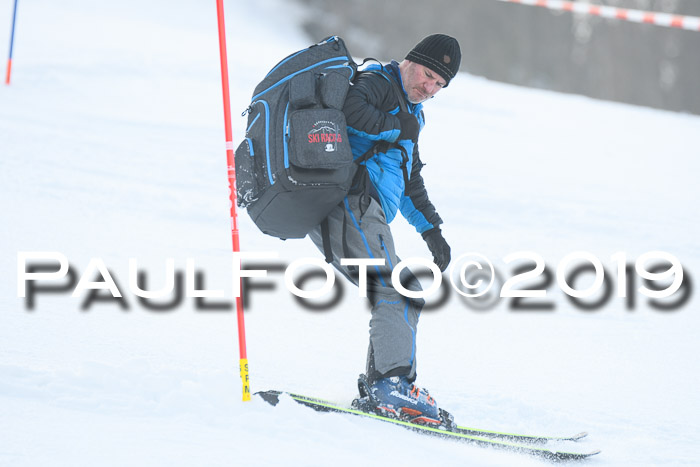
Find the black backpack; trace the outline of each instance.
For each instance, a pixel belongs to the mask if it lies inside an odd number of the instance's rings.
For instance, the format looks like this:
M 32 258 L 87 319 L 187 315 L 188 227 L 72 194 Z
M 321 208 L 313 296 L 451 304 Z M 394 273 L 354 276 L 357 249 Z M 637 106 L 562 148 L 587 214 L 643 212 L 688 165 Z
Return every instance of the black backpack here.
M 235 152 L 237 204 L 245 209 L 263 233 L 284 239 L 305 237 L 307 233 L 322 222 L 328 214 L 348 194 L 356 168 L 347 135 L 345 118 L 342 109 L 351 82 L 357 72 L 357 65 L 352 59 L 340 37 L 332 36 L 319 43 L 290 55 L 278 63 L 255 88 L 250 105 L 242 115 L 248 115 L 246 136 Z

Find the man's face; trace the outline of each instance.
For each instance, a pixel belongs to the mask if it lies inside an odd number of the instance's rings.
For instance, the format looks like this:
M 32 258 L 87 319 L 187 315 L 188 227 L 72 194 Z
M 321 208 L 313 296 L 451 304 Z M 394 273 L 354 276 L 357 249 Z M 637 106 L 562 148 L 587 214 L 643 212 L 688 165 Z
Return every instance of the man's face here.
M 423 102 L 432 97 L 441 89 L 446 85 L 445 80 L 439 75 L 430 69 L 417 63 L 405 59 L 400 66 L 402 79 L 404 88 L 411 103 L 416 104 Z

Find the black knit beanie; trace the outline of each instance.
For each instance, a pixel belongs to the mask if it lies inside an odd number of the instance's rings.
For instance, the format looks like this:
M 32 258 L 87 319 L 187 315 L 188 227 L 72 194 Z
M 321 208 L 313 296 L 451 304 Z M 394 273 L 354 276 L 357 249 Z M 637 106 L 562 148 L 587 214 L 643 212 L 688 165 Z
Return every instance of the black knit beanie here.
M 422 40 L 406 55 L 406 59 L 427 67 L 440 75 L 448 85 L 459 69 L 461 58 L 461 53 L 459 43 L 455 38 L 442 34 L 433 34 L 426 37 Z

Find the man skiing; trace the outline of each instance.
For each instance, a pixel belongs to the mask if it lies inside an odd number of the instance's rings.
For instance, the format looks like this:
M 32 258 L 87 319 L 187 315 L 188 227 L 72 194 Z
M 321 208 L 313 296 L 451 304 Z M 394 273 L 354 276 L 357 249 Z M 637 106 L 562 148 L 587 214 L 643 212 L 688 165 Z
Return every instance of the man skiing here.
M 441 219 L 429 199 L 420 173 L 422 166 L 417 145 L 419 134 L 424 124 L 422 104 L 448 85 L 459 69 L 461 54 L 457 40 L 444 34 L 434 34 L 426 37 L 409 52 L 401 63 L 393 61 L 387 66 L 372 65 L 360 74 L 349 91 L 343 108 L 354 159 L 360 166 L 350 194 L 328 216 L 326 242 L 331 248 L 334 266 L 353 283 L 358 284 L 358 267 L 340 265 L 340 258 L 371 258 L 384 260 L 384 265 L 368 268 L 367 291 L 372 306 L 366 376 L 360 378 L 360 392 L 375 410 L 420 423 L 440 425 L 440 413 L 435 401 L 427 392 L 412 385 L 416 378 L 416 333 L 419 316 L 425 300 L 404 297 L 392 287 L 391 272 L 399 262 L 389 224 L 399 210 L 424 238 L 437 266 L 444 272 L 450 261 L 450 249 L 440 230 Z M 421 287 L 417 279 L 407 268 L 401 273 L 401 283 L 407 290 L 420 291 Z M 320 225 L 308 234 L 316 246 L 324 252 L 323 230 Z

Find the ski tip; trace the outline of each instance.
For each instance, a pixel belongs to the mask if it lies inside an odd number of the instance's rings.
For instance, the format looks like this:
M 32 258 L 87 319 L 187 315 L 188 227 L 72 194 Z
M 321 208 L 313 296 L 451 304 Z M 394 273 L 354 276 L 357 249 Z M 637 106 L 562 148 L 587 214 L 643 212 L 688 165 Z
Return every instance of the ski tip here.
M 588 436 L 588 432 L 585 432 L 585 431 L 575 435 L 570 438 L 573 441 L 577 441 L 582 439 Z
M 566 461 L 583 460 L 598 454 L 601 453 L 601 449 L 585 453 L 573 452 L 549 451 L 545 451 L 544 453 L 540 453 L 543 457 L 551 460 L 560 461 Z
M 592 456 L 597 455 L 601 453 L 601 450 L 595 450 L 584 454 L 580 454 L 580 457 L 578 458 L 584 458 L 584 459 Z

